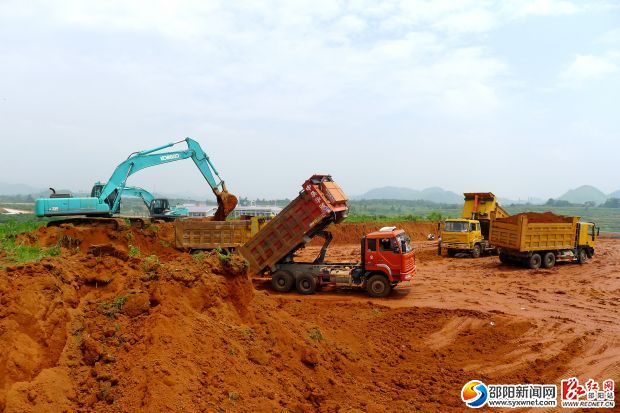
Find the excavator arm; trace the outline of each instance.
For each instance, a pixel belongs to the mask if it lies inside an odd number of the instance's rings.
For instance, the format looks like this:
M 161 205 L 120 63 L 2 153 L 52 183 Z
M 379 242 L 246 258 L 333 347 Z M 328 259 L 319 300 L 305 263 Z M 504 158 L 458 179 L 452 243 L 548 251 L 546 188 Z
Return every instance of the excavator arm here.
M 161 198 L 156 198 L 148 191 L 139 187 L 125 187 L 121 192 L 121 196 L 128 196 L 141 198 L 145 205 L 149 211 L 151 217 L 156 218 L 171 219 L 188 215 L 187 209 L 183 207 L 171 207 L 167 199 Z M 120 210 L 115 210 L 115 214 L 120 212 Z
M 124 187 L 120 193 L 119 197 L 124 196 L 137 197 L 142 199 L 146 207 L 150 212 L 152 202 L 155 198 L 151 193 L 142 188 L 136 187 Z M 120 208 L 114 211 L 115 214 L 120 212 Z
M 146 168 L 185 159 L 191 158 L 202 174 L 216 196 L 218 204 L 218 208 L 215 215 L 215 220 L 225 220 L 228 215 L 237 206 L 237 198 L 228 192 L 224 182 L 206 154 L 197 142 L 190 138 L 186 138 L 182 141 L 171 143 L 152 149 L 133 153 L 117 167 L 99 195 L 100 202 L 111 202 L 110 211 L 119 211 L 120 195 L 125 188 L 126 181 L 130 176 L 139 171 Z M 164 152 L 160 152 L 182 142 L 186 142 L 188 148 L 184 150 Z M 116 195 L 108 198 L 115 193 Z

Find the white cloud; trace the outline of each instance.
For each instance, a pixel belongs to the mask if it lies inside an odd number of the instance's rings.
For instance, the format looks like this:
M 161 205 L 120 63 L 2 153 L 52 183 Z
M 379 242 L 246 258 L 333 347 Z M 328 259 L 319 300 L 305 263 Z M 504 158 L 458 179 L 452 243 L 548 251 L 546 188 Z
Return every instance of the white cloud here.
M 338 23 L 340 27 L 342 27 L 345 31 L 354 33 L 359 32 L 365 29 L 367 25 L 366 21 L 356 16 L 351 15 L 348 15 L 341 17 Z
M 598 38 L 598 43 L 612 45 L 620 45 L 620 27 L 613 29 L 606 32 Z
M 503 2 L 503 7 L 505 12 L 510 14 L 515 17 L 524 17 L 532 15 L 561 15 L 574 14 L 578 12 L 581 6 L 579 6 L 575 3 L 563 0 L 514 0 Z
M 616 72 L 618 70 L 618 66 L 610 59 L 604 56 L 584 55 L 578 55 L 566 68 L 560 75 L 560 79 L 565 83 L 576 82 L 597 78 Z

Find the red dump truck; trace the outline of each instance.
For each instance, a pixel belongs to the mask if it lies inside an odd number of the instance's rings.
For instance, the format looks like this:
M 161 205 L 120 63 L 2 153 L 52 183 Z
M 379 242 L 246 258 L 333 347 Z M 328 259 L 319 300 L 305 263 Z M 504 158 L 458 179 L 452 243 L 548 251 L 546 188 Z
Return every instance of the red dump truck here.
M 329 285 L 365 288 L 372 297 L 386 297 L 393 288 L 401 282 L 410 280 L 415 273 L 415 258 L 409 238 L 405 232 L 394 227 L 387 227 L 363 237 L 360 244 L 360 261 L 356 263 L 325 263 L 324 259 L 331 239 L 331 234 L 325 230 L 329 224 L 341 222 L 346 216 L 348 211 L 348 198 L 329 175 L 314 175 L 304 183 L 298 198 L 294 200 L 244 245 L 239 248 L 239 252 L 247 259 L 253 272 L 271 275 L 273 289 L 284 293 L 294 288 L 301 294 L 311 294 L 321 287 Z M 295 252 L 306 245 L 315 236 L 323 237 L 325 241 L 317 258 L 312 262 L 294 262 L 293 257 Z

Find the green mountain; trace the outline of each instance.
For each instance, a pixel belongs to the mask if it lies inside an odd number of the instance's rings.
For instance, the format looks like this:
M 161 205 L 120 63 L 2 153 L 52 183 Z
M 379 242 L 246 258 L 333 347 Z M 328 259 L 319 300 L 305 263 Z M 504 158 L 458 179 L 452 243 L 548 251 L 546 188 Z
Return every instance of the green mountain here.
M 570 190 L 557 199 L 562 200 L 577 204 L 582 204 L 591 201 L 596 203 L 597 205 L 605 202 L 608 196 L 599 189 L 589 185 L 584 185 L 574 189 Z

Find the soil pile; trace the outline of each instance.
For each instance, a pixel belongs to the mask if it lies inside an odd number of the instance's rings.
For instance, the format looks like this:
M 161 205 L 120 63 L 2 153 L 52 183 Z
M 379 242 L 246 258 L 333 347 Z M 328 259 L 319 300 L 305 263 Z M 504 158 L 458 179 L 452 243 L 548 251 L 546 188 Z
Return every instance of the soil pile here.
M 383 227 L 395 226 L 400 229 L 404 229 L 412 240 L 426 240 L 429 233 L 436 234 L 437 228 L 437 223 L 430 221 L 397 221 L 392 222 L 379 222 L 347 223 L 343 223 L 335 225 L 330 225 L 326 230 L 331 232 L 333 236 L 333 244 L 354 244 L 359 243 L 362 237 L 371 232 L 376 231 Z M 314 240 L 313 243 L 322 243 L 322 240 Z
M 527 217 L 528 223 L 573 223 L 573 217 L 558 215 L 551 212 L 526 212 L 517 214 L 504 218 L 499 218 L 495 221 L 513 224 L 517 224 L 521 216 Z

